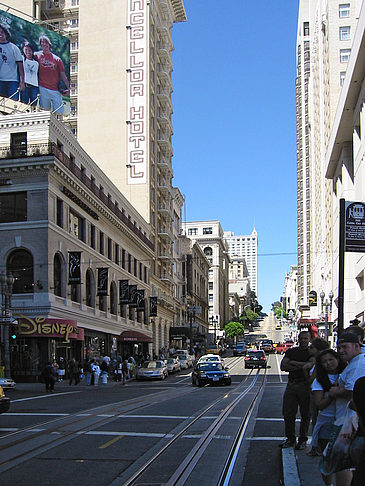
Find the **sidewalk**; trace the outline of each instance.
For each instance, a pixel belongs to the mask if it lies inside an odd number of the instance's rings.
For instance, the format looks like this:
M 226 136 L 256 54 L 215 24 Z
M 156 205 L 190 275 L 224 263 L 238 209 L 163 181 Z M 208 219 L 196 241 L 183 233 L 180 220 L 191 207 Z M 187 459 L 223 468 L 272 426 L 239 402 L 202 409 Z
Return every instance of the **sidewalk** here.
M 318 466 L 321 458 L 308 456 L 307 453 L 310 449 L 308 445 L 307 450 L 301 451 L 297 451 L 292 448 L 282 449 L 282 458 L 283 468 L 284 486 L 324 486 Z
M 108 380 L 107 384 L 103 384 L 99 379 L 98 385 L 86 385 L 84 380 L 80 381 L 79 385 L 69 385 L 69 380 L 67 379 L 61 382 L 55 382 L 55 387 L 54 385 L 55 392 L 60 391 L 64 391 L 72 388 L 99 388 L 115 386 L 123 386 L 121 382 L 117 382 L 113 380 Z M 45 391 L 45 384 L 39 382 L 35 382 L 25 383 L 17 382 L 14 390 L 20 391 L 43 392 Z M 127 380 L 127 383 L 134 381 L 134 377 Z

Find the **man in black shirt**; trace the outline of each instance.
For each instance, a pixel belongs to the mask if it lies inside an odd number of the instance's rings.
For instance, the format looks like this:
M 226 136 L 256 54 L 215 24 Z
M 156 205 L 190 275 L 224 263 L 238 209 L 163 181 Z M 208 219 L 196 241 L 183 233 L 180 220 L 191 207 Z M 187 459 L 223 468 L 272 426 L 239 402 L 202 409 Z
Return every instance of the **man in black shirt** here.
M 310 386 L 306 378 L 303 366 L 309 362 L 310 357 L 309 344 L 311 337 L 310 331 L 301 331 L 298 337 L 299 346 L 291 348 L 285 353 L 281 363 L 281 370 L 289 373 L 288 383 L 283 398 L 283 413 L 285 424 L 285 434 L 287 438 L 281 446 L 283 448 L 294 447 L 299 450 L 305 450 L 308 438 L 307 436 L 310 420 Z M 301 418 L 299 438 L 296 445 L 295 422 L 299 405 Z

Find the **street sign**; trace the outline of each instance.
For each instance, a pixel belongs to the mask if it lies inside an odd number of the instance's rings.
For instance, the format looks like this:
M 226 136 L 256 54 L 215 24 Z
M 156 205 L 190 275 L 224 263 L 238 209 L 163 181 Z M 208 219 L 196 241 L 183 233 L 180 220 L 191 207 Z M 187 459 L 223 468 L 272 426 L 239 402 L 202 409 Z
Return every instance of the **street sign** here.
M 348 200 L 345 204 L 345 252 L 365 252 L 365 203 L 359 202 L 348 202 Z

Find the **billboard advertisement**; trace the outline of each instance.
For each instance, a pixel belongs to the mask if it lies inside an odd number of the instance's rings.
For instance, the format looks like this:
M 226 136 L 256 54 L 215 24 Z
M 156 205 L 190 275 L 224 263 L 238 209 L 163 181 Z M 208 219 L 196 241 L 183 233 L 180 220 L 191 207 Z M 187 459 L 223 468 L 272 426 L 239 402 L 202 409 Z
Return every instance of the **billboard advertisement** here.
M 0 96 L 30 104 L 34 106 L 38 103 L 42 109 L 54 111 L 58 114 L 67 115 L 70 111 L 70 46 L 69 39 L 51 30 L 47 30 L 46 26 L 29 22 L 0 9 Z

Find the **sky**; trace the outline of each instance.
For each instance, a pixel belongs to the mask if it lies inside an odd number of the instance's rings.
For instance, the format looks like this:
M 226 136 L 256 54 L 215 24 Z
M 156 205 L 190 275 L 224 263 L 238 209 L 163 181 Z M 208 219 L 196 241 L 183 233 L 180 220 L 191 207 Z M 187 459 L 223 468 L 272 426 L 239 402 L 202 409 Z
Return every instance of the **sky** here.
M 185 197 L 184 221 L 219 220 L 224 231 L 233 231 L 235 235 L 250 234 L 255 226 L 258 236 L 258 299 L 266 312 L 271 310 L 271 304 L 279 299 L 283 292 L 285 275 L 297 261 L 296 196 L 296 131 L 295 108 L 296 44 L 298 0 L 184 0 L 187 22 L 173 24 L 173 39 L 175 50 L 173 54 L 173 110 L 174 183 Z

